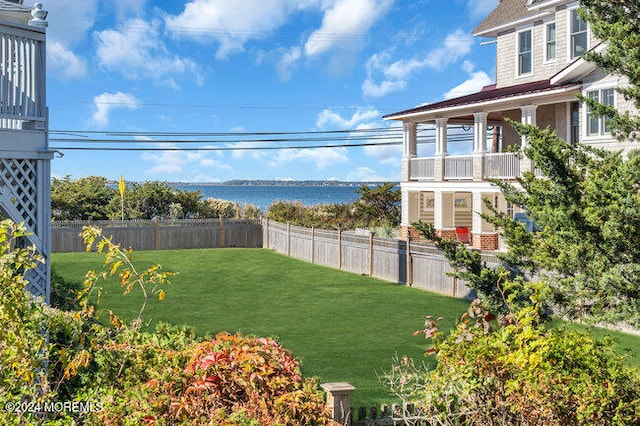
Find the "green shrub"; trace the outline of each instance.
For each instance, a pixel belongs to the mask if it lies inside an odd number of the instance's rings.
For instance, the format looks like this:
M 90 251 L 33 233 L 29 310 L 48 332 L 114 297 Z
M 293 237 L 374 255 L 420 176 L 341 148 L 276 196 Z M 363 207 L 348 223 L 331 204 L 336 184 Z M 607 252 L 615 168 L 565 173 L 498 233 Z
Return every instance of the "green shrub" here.
M 149 296 L 164 297 L 163 287 L 171 273 L 162 272 L 157 264 L 143 272 L 137 272 L 131 263 L 131 253 L 101 237 L 100 230 L 88 228 L 84 234 L 90 247 L 95 244 L 106 255 L 105 270 L 100 273 L 89 271 L 79 298 L 79 310 L 67 311 L 48 306 L 28 293 L 24 273 L 41 261 L 34 247 L 26 249 L 15 246 L 15 239 L 25 236 L 24 227 L 6 220 L 0 224 L 0 384 L 0 425 L 61 424 L 111 425 L 131 424 L 193 424 L 210 423 L 236 425 L 278 424 L 299 425 L 328 424 L 328 419 L 322 394 L 314 380 L 301 378 L 299 362 L 272 340 L 220 334 L 215 341 L 197 342 L 193 329 L 160 323 L 153 333 L 141 332 L 142 315 Z M 126 294 L 136 285 L 144 295 L 143 306 L 137 318 L 130 324 L 124 323 L 109 311 L 109 324 L 103 324 L 94 317 L 95 307 L 89 303 L 97 280 L 116 275 Z M 63 305 L 70 304 L 72 290 L 56 279 L 55 298 Z M 83 404 L 86 409 L 51 410 L 43 407 L 54 403 Z M 213 388 L 202 388 L 202 383 L 210 384 L 212 375 L 225 378 Z
M 612 351 L 610 342 L 596 340 L 584 333 L 559 329 L 550 330 L 531 320 L 533 310 L 497 324 L 492 315 L 476 301 L 448 337 L 437 330 L 438 319 L 428 318 L 421 333 L 435 341 L 429 352 L 435 355 L 437 366 L 432 370 L 417 368 L 407 359 L 396 362 L 387 377 L 394 391 L 405 399 L 416 403 L 423 414 L 436 424 L 451 425 L 623 425 L 640 424 L 640 376 L 637 371 L 624 365 L 623 360 Z M 400 386 L 410 382 L 411 386 Z

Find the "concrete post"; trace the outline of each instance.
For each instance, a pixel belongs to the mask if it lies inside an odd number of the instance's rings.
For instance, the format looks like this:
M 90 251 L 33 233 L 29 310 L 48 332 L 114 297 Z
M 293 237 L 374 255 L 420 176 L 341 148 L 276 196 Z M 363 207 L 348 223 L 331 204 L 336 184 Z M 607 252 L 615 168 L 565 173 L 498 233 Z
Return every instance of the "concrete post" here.
M 356 388 L 350 384 L 345 382 L 334 382 L 332 383 L 326 383 L 321 385 L 321 388 L 327 393 L 327 403 L 332 414 L 332 419 L 340 424 L 347 425 L 350 412 L 350 395 Z

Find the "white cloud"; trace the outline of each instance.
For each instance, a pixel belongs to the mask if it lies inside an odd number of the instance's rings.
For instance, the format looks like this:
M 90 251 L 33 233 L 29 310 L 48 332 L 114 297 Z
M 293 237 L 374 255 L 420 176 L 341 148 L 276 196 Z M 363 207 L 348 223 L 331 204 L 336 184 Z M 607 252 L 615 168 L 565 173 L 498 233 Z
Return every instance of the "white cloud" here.
M 369 109 L 363 108 L 358 110 L 349 117 L 342 117 L 339 113 L 328 109 L 321 112 L 318 116 L 316 123 L 317 127 L 321 129 L 351 129 L 360 130 L 384 128 L 388 126 L 388 123 L 381 122 L 381 116 L 380 112 L 374 109 Z M 399 164 L 402 151 L 401 145 L 380 145 L 389 142 L 397 142 L 397 138 L 393 138 L 391 135 L 387 138 L 380 138 L 378 134 L 377 139 L 358 141 L 365 143 L 370 142 L 372 145 L 362 147 L 365 154 L 381 163 L 395 164 Z M 351 135 L 361 137 L 363 133 L 351 133 Z M 398 127 L 398 124 L 393 124 L 392 127 Z M 375 142 L 379 145 L 373 145 Z
M 272 160 L 270 164 L 273 167 L 279 167 L 285 164 L 293 162 L 299 163 L 302 162 L 314 162 L 317 169 L 325 169 L 338 164 L 348 162 L 349 160 L 346 149 L 344 148 L 324 148 L 320 149 L 301 149 L 279 150 L 277 157 Z
M 147 0 L 111 0 L 113 7 L 115 8 L 116 14 L 120 20 L 130 16 L 142 16 L 144 12 L 144 6 Z
M 349 181 L 362 182 L 377 182 L 384 181 L 388 180 L 381 176 L 374 170 L 368 167 L 358 167 L 346 174 L 345 180 Z
M 380 118 L 381 114 L 378 110 L 369 108 L 359 108 L 350 118 L 344 118 L 338 113 L 330 109 L 323 110 L 318 116 L 316 122 L 316 126 L 321 129 L 326 129 L 330 128 L 337 129 L 349 129 L 356 128 L 357 126 Z
M 96 32 L 97 46 L 96 52 L 100 65 L 108 70 L 120 73 L 123 77 L 132 79 L 149 78 L 154 79 L 171 88 L 178 88 L 173 76 L 195 71 L 196 66 L 193 61 L 170 54 L 160 37 L 157 22 L 150 23 L 140 19 L 132 19 L 125 22 L 123 26 L 116 30 L 112 29 Z
M 281 81 L 289 81 L 295 69 L 297 61 L 302 57 L 302 50 L 298 47 L 292 47 L 285 52 L 282 56 L 276 67 L 277 72 Z
M 212 151 L 201 150 L 199 151 L 192 151 L 166 150 L 168 151 L 146 152 L 140 157 L 145 161 L 155 164 L 144 172 L 148 175 L 153 176 L 177 175 L 182 174 L 186 169 L 190 172 L 197 173 L 201 177 L 207 176 L 207 180 L 211 180 L 205 173 L 209 172 L 213 169 L 218 172 L 223 170 L 230 172 L 234 169 L 228 164 L 208 157 Z M 168 144 L 155 144 L 156 147 L 168 148 L 167 147 L 175 148 L 177 145 Z M 196 179 L 200 181 L 205 179 Z
M 487 16 L 498 4 L 498 0 L 468 0 L 467 9 L 468 7 L 470 19 L 474 20 L 481 19 Z
M 132 95 L 119 92 L 115 93 L 104 93 L 94 97 L 94 103 L 96 110 L 92 117 L 95 124 L 100 127 L 106 127 L 109 123 L 109 115 L 112 110 L 124 108 L 132 110 L 137 109 L 140 105 L 139 101 Z
M 337 0 L 333 5 L 325 10 L 321 27 L 312 33 L 305 45 L 305 52 L 307 56 L 314 56 L 319 55 L 337 46 L 343 47 L 351 41 L 358 41 L 371 27 L 391 6 L 392 0 Z
M 367 77 L 362 85 L 362 93 L 368 97 L 380 97 L 392 92 L 404 89 L 407 84 L 407 80 L 414 74 L 426 68 L 441 71 L 448 65 L 457 61 L 469 53 L 474 42 L 472 35 L 464 33 L 460 28 L 446 36 L 442 45 L 430 51 L 425 56 L 418 56 L 408 59 L 401 59 L 391 62 L 393 50 L 387 50 L 371 55 L 366 64 Z M 380 79 L 380 83 L 375 82 Z
M 305 7 L 306 4 L 299 5 L 293 0 L 245 0 L 239 2 L 220 0 L 191 0 L 186 4 L 182 13 L 176 16 L 169 15 L 165 18 L 167 29 L 178 37 L 186 37 L 203 42 L 207 42 L 214 39 L 220 44 L 216 54 L 216 59 L 226 59 L 229 55 L 243 51 L 246 42 L 253 39 L 260 39 L 270 32 L 284 24 L 289 13 L 299 8 Z
M 48 43 L 47 50 L 47 63 L 48 71 L 59 71 L 64 79 L 70 79 L 84 77 L 87 73 L 87 67 L 85 59 L 78 56 L 59 42 L 54 41 Z
M 485 86 L 493 83 L 492 79 L 483 71 L 479 71 L 471 73 L 468 79 L 462 83 L 453 88 L 444 94 L 444 98 L 448 99 L 466 95 L 478 92 Z

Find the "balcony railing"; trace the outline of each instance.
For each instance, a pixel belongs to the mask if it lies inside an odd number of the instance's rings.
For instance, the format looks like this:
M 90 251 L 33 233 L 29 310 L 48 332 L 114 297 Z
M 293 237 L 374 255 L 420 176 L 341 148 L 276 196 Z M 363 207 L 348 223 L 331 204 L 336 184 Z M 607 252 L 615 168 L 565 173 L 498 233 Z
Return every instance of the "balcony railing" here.
M 433 180 L 435 177 L 435 158 L 431 157 L 432 158 L 417 158 L 411 159 L 410 166 L 410 180 Z
M 513 153 L 494 153 L 490 154 L 485 154 L 484 161 L 484 173 L 486 177 L 504 179 L 514 179 L 520 175 L 520 159 Z
M 469 179 L 473 179 L 473 157 L 469 156 L 454 156 L 450 157 L 445 157 L 445 171 L 444 175 L 445 179 L 450 180 L 454 180 L 461 179 L 459 180 Z
M 2 22 L 0 28 L 0 129 L 21 129 L 26 128 L 43 130 L 46 117 L 45 82 L 45 64 L 44 33 L 40 31 L 27 29 L 23 26 Z

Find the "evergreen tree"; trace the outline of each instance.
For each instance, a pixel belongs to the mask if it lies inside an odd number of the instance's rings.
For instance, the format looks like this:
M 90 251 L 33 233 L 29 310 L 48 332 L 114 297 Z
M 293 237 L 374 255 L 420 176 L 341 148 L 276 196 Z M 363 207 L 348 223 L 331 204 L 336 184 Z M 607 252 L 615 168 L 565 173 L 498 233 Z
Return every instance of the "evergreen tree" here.
M 532 160 L 545 176 L 538 178 L 532 173 L 525 173 L 516 186 L 508 182 L 495 181 L 509 202 L 525 211 L 538 225 L 540 232 L 527 233 L 523 226 L 504 213 L 496 211 L 487 203 L 492 213 L 484 217 L 499 228 L 510 250 L 501 256 L 516 283 L 536 274 L 546 284 L 549 301 L 555 311 L 569 317 L 609 323 L 626 323 L 638 328 L 640 321 L 640 151 L 615 152 L 594 148 L 584 144 L 575 145 L 561 139 L 553 131 L 511 122 L 519 133 L 527 137 L 528 143 L 522 153 Z M 619 0 L 582 0 L 582 15 L 589 23 L 593 32 L 603 43 L 602 47 L 585 55 L 585 59 L 592 61 L 607 71 L 621 76 L 628 83 L 617 90 L 637 111 L 620 113 L 591 99 L 581 98 L 596 116 L 606 116 L 613 135 L 622 142 L 637 138 L 640 122 L 637 112 L 640 107 L 640 5 L 637 1 Z M 425 234 L 443 248 L 459 276 L 476 288 L 486 304 L 499 313 L 507 292 L 526 304 L 527 285 L 504 287 L 505 267 L 489 270 L 481 264 L 480 256 L 474 256 L 436 237 L 430 229 L 422 227 Z

